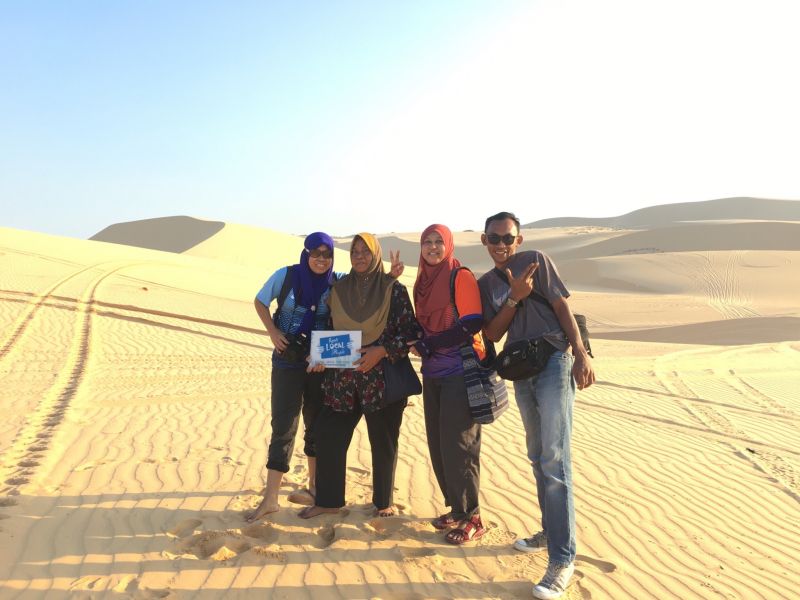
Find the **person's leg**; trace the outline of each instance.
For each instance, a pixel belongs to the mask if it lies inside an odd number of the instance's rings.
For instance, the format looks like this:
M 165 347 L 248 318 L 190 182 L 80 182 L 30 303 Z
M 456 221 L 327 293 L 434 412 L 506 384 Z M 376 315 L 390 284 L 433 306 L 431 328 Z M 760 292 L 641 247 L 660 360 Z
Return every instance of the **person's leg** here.
M 541 425 L 538 407 L 534 391 L 535 379 L 525 379 L 513 382 L 515 393 L 515 397 L 525 431 L 527 455 L 530 461 L 536 485 L 538 501 L 542 517 L 542 527 L 546 534 L 547 524 L 546 520 L 545 485 L 540 460 L 542 448 L 541 443 Z
M 426 435 L 432 467 L 439 486 L 444 498 L 444 505 L 450 508 L 451 504 L 448 494 L 441 447 L 441 433 L 442 409 L 440 399 L 441 379 L 423 376 L 423 398 Z
M 279 510 L 278 495 L 283 476 L 289 469 L 289 464 L 299 420 L 306 371 L 274 368 L 271 377 L 271 438 L 268 451 L 267 478 L 263 499 L 257 508 L 247 517 L 249 521 L 257 520 L 268 514 Z
M 316 493 L 315 505 L 301 511 L 300 517 L 309 518 L 325 512 L 337 512 L 345 503 L 346 454 L 355 428 L 361 416 L 361 412 L 349 413 L 336 412 L 327 407 L 323 407 L 318 416 L 315 426 L 315 442 L 317 454 Z
M 365 415 L 372 454 L 373 486 L 373 503 L 379 512 L 383 512 L 383 517 L 387 514 L 386 510 L 393 506 L 393 488 L 397 457 L 399 433 L 404 410 L 407 404 L 407 399 L 393 403 L 375 412 Z
M 545 517 L 549 559 L 550 563 L 557 565 L 571 564 L 576 555 L 575 520 L 572 480 L 571 447 L 572 413 L 575 394 L 575 383 L 571 373 L 573 362 L 572 355 L 556 351 L 550 358 L 544 371 L 539 375 L 534 388 L 541 425 L 541 453 L 539 457 L 540 469 L 543 477 L 544 501 L 542 510 Z
M 447 490 L 447 497 L 451 500 L 452 516 L 459 520 L 468 519 L 479 511 L 481 426 L 473 421 L 470 411 L 465 382 L 462 374 L 441 378 L 441 454 L 444 467 Z
M 302 410 L 304 426 L 304 452 L 307 457 L 308 465 L 308 479 L 307 488 L 312 498 L 316 495 L 315 477 L 316 473 L 316 450 L 314 434 L 316 420 L 323 405 L 323 396 L 322 389 L 323 373 L 312 373 L 307 376 L 303 397 L 303 406 Z

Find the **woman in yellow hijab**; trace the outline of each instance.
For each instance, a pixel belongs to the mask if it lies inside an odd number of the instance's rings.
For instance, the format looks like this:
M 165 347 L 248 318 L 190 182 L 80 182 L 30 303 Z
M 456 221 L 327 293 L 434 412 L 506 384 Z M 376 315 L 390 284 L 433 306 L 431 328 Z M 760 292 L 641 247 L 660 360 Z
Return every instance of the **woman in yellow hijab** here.
M 366 420 L 372 453 L 373 502 L 377 516 L 392 516 L 396 511 L 393 501 L 393 488 L 400 426 L 407 398 L 393 400 L 385 393 L 384 358 L 394 363 L 407 357 L 408 343 L 421 338 L 422 331 L 416 320 L 406 287 L 384 272 L 381 247 L 376 238 L 367 232 L 354 236 L 350 250 L 352 268 L 349 274 L 334 284 L 329 301 L 332 330 L 360 330 L 362 334 L 362 356 L 356 363 L 356 369 L 327 369 L 323 383 L 323 406 L 315 426 L 317 451 L 316 504 L 300 512 L 301 517 L 310 518 L 323 513 L 336 513 L 345 503 L 346 454 L 355 428 L 363 415 Z

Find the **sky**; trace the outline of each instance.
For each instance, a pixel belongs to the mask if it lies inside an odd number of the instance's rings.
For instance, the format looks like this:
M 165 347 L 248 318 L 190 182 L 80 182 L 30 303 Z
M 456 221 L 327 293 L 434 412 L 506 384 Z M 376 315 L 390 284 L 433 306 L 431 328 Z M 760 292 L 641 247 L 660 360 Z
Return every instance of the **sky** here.
M 457 230 L 482 228 L 485 217 L 501 210 L 515 211 L 523 222 L 566 216 L 606 217 L 653 205 L 739 196 L 800 199 L 800 3 L 793 0 L 549 0 L 449 0 L 241 2 L 82 1 L 68 2 L 0 2 L 0 225 L 85 239 L 113 223 L 181 214 L 302 234 L 319 229 L 337 235 L 418 231 L 437 221 Z

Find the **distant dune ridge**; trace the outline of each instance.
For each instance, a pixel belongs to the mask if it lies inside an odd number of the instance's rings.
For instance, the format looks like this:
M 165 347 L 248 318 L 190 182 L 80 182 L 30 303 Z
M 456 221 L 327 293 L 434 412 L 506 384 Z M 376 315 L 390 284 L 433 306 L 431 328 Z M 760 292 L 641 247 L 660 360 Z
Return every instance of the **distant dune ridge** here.
M 259 598 L 530 598 L 531 585 L 544 572 L 547 556 L 515 553 L 512 540 L 539 530 L 539 511 L 516 403 L 482 434 L 481 513 L 490 530 L 477 544 L 453 548 L 429 522 L 445 510 L 427 454 L 422 398 L 412 397 L 404 415 L 395 485 L 399 516 L 381 520 L 372 512 L 369 438 L 363 423 L 355 430 L 348 463 L 346 511 L 305 522 L 286 498 L 306 481 L 300 437 L 280 497 L 282 510 L 251 526 L 243 516 L 259 502 L 270 430 L 271 342 L 253 308 L 253 297 L 272 271 L 299 260 L 303 237 L 268 229 L 181 216 L 115 224 L 85 241 L 0 227 L 0 598 L 254 599 Z M 537 248 L 553 256 L 571 293 L 571 308 L 588 316 L 598 383 L 578 393 L 574 414 L 573 450 L 578 548 L 575 577 L 565 600 L 668 598 L 794 598 L 800 585 L 800 297 L 800 202 L 736 198 L 652 207 L 611 219 L 555 219 L 523 227 L 523 249 Z M 401 282 L 413 286 L 419 254 L 419 231 L 379 235 L 385 254 L 398 249 L 407 266 Z M 457 257 L 479 275 L 493 266 L 477 232 L 455 232 Z M 335 270 L 349 270 L 348 237 L 337 239 Z
M 735 220 L 800 221 L 800 203 L 796 200 L 777 200 L 746 197 L 738 197 L 705 201 L 667 204 L 643 208 L 620 216 L 601 218 L 569 217 L 553 218 L 538 220 L 522 226 L 526 228 L 571 227 L 578 226 L 592 226 L 631 229 L 661 227 L 687 221 Z

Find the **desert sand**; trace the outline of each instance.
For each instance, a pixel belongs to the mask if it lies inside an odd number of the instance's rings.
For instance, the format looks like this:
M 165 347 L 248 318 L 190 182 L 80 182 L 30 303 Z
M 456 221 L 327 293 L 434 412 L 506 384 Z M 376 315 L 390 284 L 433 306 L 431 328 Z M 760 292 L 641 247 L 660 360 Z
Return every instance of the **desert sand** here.
M 403 425 L 395 495 L 401 514 L 381 520 L 372 516 L 369 442 L 362 422 L 349 453 L 346 512 L 303 522 L 285 496 L 305 483 L 300 444 L 280 496 L 283 509 L 250 526 L 242 515 L 259 502 L 269 431 L 270 343 L 251 305 L 254 295 L 273 270 L 298 259 L 302 237 L 244 226 L 177 216 L 155 223 L 118 224 L 93 240 L 77 240 L 0 227 L 0 598 L 383 598 L 527 598 L 546 565 L 546 556 L 515 553 L 510 542 L 539 529 L 539 512 L 516 405 L 483 432 L 482 515 L 492 528 L 477 544 L 449 546 L 428 522 L 444 508 L 427 455 L 421 397 L 412 398 Z M 565 226 L 524 228 L 524 247 L 551 253 L 572 293 L 572 309 L 587 315 L 592 334 L 598 383 L 577 395 L 573 438 L 578 544 L 577 571 L 567 599 L 716 598 L 796 598 L 800 577 L 800 220 L 766 215 L 757 219 L 717 210 L 686 223 L 661 206 L 657 223 L 630 229 L 571 221 Z M 419 233 L 382 234 L 383 251 L 399 250 L 407 266 L 402 281 L 411 287 L 416 273 Z M 479 274 L 492 267 L 477 232 L 458 232 L 456 256 Z M 337 270 L 349 270 L 344 237 L 335 256 Z M 167 231 L 171 246 L 158 246 Z

